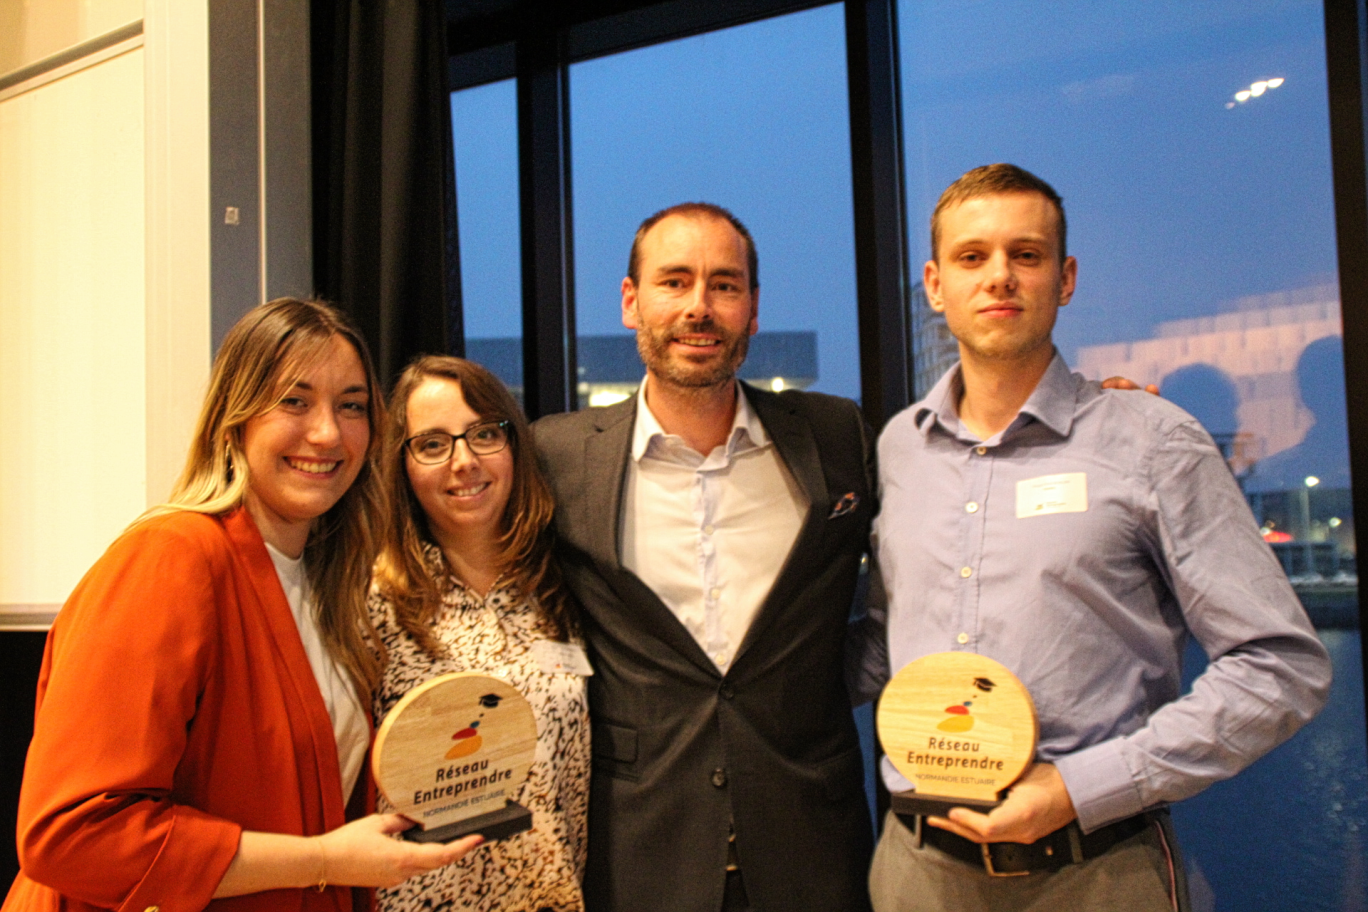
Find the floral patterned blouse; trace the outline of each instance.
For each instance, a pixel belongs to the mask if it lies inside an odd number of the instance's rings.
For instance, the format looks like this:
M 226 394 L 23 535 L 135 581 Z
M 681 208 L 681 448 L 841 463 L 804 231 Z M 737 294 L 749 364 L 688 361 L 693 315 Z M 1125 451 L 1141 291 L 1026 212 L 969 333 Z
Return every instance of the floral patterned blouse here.
M 427 557 L 444 572 L 443 604 L 434 625 L 437 638 L 449 651 L 443 658 L 432 657 L 396 624 L 392 603 L 373 590 L 369 602 L 372 619 L 390 656 L 374 704 L 376 724 L 410 690 L 438 675 L 459 671 L 476 671 L 504 679 L 527 698 L 536 717 L 538 740 L 528 779 L 514 799 L 533 812 L 533 829 L 481 846 L 453 865 L 413 878 L 396 887 L 377 891 L 379 912 L 417 912 L 421 910 L 488 912 L 582 912 L 584 905 L 580 886 L 585 866 L 590 737 L 585 681 L 580 675 L 544 672 L 530 649 L 544 635 L 538 632 L 532 604 L 518 600 L 513 589 L 497 582 L 483 599 L 446 572 L 438 550 L 432 546 Z M 381 812 L 393 811 L 381 794 L 379 802 Z

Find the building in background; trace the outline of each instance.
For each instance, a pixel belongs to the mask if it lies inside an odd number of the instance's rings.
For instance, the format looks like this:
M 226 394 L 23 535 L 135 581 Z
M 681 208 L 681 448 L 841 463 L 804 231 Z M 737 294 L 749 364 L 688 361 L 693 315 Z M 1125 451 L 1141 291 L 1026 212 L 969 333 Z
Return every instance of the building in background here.
M 913 401 L 919 401 L 928 393 L 937 381 L 959 358 L 958 344 L 950 332 L 942 314 L 932 309 L 927 300 L 923 282 L 917 282 L 910 290 L 908 296 L 908 322 L 912 360 L 912 377 Z
M 1354 528 L 1347 451 L 1339 297 L 1337 284 L 1331 283 L 1225 301 L 1214 315 L 1157 323 L 1152 338 L 1080 347 L 1072 367 L 1093 380 L 1117 375 L 1160 385 L 1164 396 L 1193 414 L 1207 429 L 1228 460 L 1266 537 L 1310 610 L 1317 615 L 1351 610 L 1356 576 Z M 958 357 L 958 349 L 942 315 L 929 308 L 921 282 L 908 295 L 914 396 L 920 400 Z
M 1331 283 L 1287 291 L 1241 298 L 1223 304 L 1215 315 L 1156 323 L 1153 338 L 1080 347 L 1073 368 L 1094 380 L 1118 374 L 1145 383 L 1158 383 L 1168 396 L 1167 382 L 1182 369 L 1203 365 L 1221 372 L 1233 385 L 1237 399 L 1236 427 L 1213 426 L 1214 421 L 1204 420 L 1213 436 L 1235 435 L 1226 452 L 1237 475 L 1243 475 L 1253 464 L 1299 443 L 1313 423 L 1313 415 L 1300 401 L 1296 377 L 1297 363 L 1304 349 L 1318 338 L 1341 335 L 1338 286 Z M 1202 419 L 1207 418 L 1199 404 L 1178 403 Z
M 1216 315 L 1158 323 L 1153 338 L 1079 348 L 1074 368 L 1094 379 L 1115 375 L 1161 384 L 1162 394 L 1198 417 L 1222 449 L 1271 545 L 1314 619 L 1322 623 L 1355 609 L 1356 562 L 1344 395 L 1339 294 L 1336 284 L 1326 284 L 1243 298 L 1224 303 Z
M 579 407 L 606 406 L 627 399 L 635 393 L 645 373 L 633 334 L 582 336 L 577 340 L 578 376 Z M 818 378 L 817 333 L 812 331 L 761 332 L 751 337 L 748 355 L 738 375 L 753 385 L 776 391 L 809 388 Z M 467 356 L 488 368 L 507 385 L 521 405 L 523 401 L 522 339 L 512 338 L 472 338 L 467 340 Z

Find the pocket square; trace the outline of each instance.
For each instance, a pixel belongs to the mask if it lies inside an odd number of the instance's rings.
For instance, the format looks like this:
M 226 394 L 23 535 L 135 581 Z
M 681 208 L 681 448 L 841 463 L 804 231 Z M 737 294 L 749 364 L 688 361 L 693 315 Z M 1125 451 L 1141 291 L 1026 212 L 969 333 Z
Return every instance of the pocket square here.
M 859 504 L 859 497 L 853 492 L 848 492 L 839 498 L 828 517 L 828 519 L 833 519 L 853 512 Z

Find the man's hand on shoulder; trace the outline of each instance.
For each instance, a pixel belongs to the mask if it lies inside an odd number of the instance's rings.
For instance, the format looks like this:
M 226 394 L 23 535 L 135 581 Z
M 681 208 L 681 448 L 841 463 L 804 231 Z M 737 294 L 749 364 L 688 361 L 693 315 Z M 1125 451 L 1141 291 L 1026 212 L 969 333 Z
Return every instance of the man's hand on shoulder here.
M 1133 381 L 1127 378 L 1118 376 L 1113 376 L 1102 381 L 1101 386 L 1104 389 L 1129 390 L 1137 390 L 1142 388 Z M 1159 387 L 1155 384 L 1150 384 L 1143 387 L 1144 391 L 1148 392 L 1154 395 L 1159 395 Z
M 1077 815 L 1062 778 L 1053 764 L 1037 763 L 1032 765 L 1009 791 L 1006 800 L 987 815 L 963 808 L 953 808 L 947 818 L 931 817 L 927 822 L 978 843 L 999 842 L 1031 843 L 1073 821 Z

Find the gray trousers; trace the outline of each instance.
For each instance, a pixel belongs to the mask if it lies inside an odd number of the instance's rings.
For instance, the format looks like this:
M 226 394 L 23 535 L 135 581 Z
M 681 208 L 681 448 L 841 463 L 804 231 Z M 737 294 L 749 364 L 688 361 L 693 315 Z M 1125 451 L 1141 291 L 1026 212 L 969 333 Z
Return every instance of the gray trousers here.
M 915 835 L 890 812 L 874 856 L 869 882 L 874 912 L 1065 912 L 1069 910 L 1107 910 L 1111 912 L 1170 912 L 1187 907 L 1181 863 L 1169 829 L 1167 841 L 1172 850 L 1174 875 L 1182 904 L 1176 905 L 1170 893 L 1170 864 L 1165 849 L 1165 838 L 1153 827 L 1121 843 L 1099 857 L 1052 872 L 1041 872 L 1015 877 L 992 877 L 981 866 L 969 865 L 929 845 L 918 847 Z

